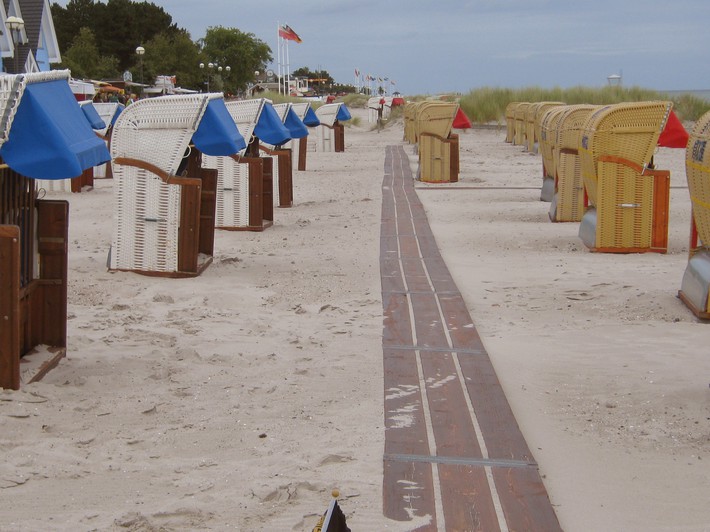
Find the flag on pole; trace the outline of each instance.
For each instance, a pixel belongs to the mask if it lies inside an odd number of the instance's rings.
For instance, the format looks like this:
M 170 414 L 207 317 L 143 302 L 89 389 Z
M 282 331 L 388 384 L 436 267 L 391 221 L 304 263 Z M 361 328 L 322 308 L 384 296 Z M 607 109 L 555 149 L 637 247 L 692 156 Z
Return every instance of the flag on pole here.
M 355 72 L 355 77 L 359 77 L 360 75 L 360 71 L 356 68 L 354 72 Z
M 289 40 L 294 41 L 298 43 L 302 43 L 302 40 L 296 32 L 289 26 L 284 24 L 279 27 L 279 37 L 285 40 Z

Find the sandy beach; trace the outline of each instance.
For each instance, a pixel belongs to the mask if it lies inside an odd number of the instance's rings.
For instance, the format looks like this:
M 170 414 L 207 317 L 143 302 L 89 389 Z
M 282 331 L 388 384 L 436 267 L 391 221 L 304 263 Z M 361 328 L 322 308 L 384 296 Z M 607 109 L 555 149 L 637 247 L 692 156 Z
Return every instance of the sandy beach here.
M 294 207 L 275 210 L 275 225 L 261 233 L 216 231 L 214 262 L 199 278 L 164 279 L 106 270 L 112 227 L 112 180 L 97 180 L 93 190 L 79 194 L 51 193 L 70 202 L 68 356 L 40 382 L 23 386 L 19 392 L 1 391 L 0 530 L 25 531 L 282 530 L 311 531 L 338 488 L 341 506 L 353 531 L 412 530 L 416 523 L 386 520 L 381 513 L 384 430 L 379 239 L 385 145 L 402 144 L 402 123 L 374 131 L 363 109 L 350 109 L 362 122 L 345 130 L 346 153 L 308 152 L 308 170 L 294 173 Z M 416 184 L 443 256 L 481 335 L 520 426 L 539 467 L 562 528 L 567 531 L 710 531 L 710 356 L 710 324 L 700 323 L 676 296 L 687 261 L 690 209 L 682 150 L 658 149 L 656 167 L 670 170 L 672 182 L 668 254 L 591 254 L 577 237 L 578 223 L 549 223 L 547 203 L 540 202 L 541 158 L 504 142 L 505 127 L 460 132 L 461 175 L 459 183 L 443 185 Z M 417 164 L 413 146 L 406 146 L 413 167 Z

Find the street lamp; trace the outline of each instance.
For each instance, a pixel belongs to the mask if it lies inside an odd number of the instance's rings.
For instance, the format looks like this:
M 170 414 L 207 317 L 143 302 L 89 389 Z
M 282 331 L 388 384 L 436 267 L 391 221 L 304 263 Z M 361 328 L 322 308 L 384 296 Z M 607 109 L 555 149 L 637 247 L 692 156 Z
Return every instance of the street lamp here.
M 145 48 L 141 46 L 138 46 L 135 50 L 135 51 L 139 58 L 140 64 L 140 81 L 142 85 L 143 83 L 143 56 L 145 53 Z
M 18 64 L 19 46 L 21 37 L 21 33 L 24 28 L 25 24 L 23 19 L 16 16 L 12 15 L 6 18 L 6 24 L 11 33 L 15 46 L 14 52 L 15 64 L 15 73 L 18 73 L 19 68 Z

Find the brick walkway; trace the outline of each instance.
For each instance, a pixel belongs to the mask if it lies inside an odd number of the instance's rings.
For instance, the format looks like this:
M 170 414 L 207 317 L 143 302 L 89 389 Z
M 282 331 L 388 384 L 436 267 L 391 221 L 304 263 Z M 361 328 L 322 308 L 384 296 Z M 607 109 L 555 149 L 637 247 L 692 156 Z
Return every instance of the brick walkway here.
M 465 304 L 439 252 L 422 206 L 415 191 L 408 158 L 402 146 L 387 146 L 385 163 L 380 252 L 384 322 L 383 330 L 385 438 L 383 493 L 385 516 L 402 522 L 429 515 L 430 523 L 416 530 L 485 531 L 561 531 L 533 457 L 521 433 Z

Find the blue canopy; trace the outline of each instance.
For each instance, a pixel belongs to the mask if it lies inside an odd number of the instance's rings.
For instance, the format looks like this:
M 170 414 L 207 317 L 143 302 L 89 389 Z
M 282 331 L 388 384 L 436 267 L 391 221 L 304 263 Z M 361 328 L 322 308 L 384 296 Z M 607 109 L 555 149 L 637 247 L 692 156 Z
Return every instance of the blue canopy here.
M 284 121 L 284 124 L 289 131 L 291 139 L 299 139 L 308 136 L 308 130 L 305 124 L 298 116 L 292 108 L 289 109 Z
M 117 120 L 121 113 L 125 108 L 125 105 L 119 103 L 116 107 L 116 109 L 111 119 L 111 125 L 113 126 Z
M 246 148 L 246 144 L 227 109 L 223 99 L 217 98 L 209 101 L 207 107 L 198 127 L 192 138 L 195 145 L 203 154 L 214 156 L 226 156 L 234 154 Z
M 91 127 L 95 130 L 104 129 L 106 125 L 99 115 L 98 112 L 92 103 L 87 103 L 79 106 L 83 112 Z
M 48 81 L 28 84 L 25 89 L 12 125 L 8 140 L 0 150 L 0 154 L 9 167 L 27 177 L 42 179 L 61 179 L 77 177 L 86 169 L 110 161 L 110 155 L 104 141 L 97 137 L 79 107 L 66 79 Z
M 266 143 L 276 146 L 282 145 L 290 140 L 291 136 L 289 131 L 282 122 L 276 111 L 271 104 L 267 103 L 263 107 L 260 115 L 254 130 L 254 135 Z
M 351 119 L 352 117 L 349 111 L 345 105 L 346 104 L 341 104 L 339 108 L 337 113 L 336 118 L 339 121 L 346 121 Z
M 320 121 L 312 107 L 309 107 L 303 119 L 304 124 L 309 127 L 316 127 L 320 125 Z

